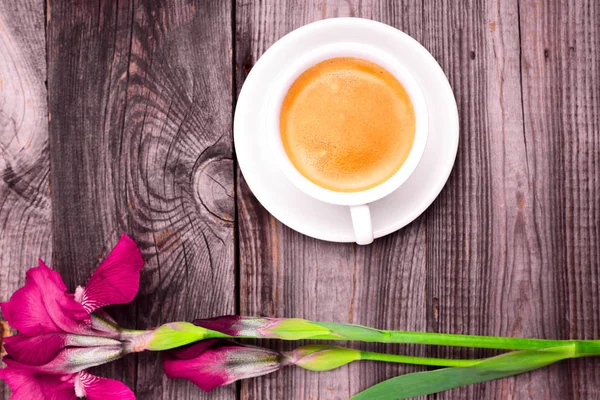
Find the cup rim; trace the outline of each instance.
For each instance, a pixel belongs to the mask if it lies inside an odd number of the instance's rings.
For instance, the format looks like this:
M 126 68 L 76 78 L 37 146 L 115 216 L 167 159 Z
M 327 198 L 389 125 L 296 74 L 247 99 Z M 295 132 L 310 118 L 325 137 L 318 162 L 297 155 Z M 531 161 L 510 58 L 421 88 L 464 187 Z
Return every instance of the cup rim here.
M 287 68 L 273 82 L 269 90 L 267 105 L 266 125 L 264 130 L 271 150 L 278 166 L 283 175 L 299 189 L 310 196 L 327 203 L 350 206 L 371 203 L 389 195 L 403 184 L 415 170 L 421 159 L 426 146 L 428 134 L 428 112 L 424 96 L 414 77 L 397 58 L 373 46 L 357 43 L 345 42 L 320 46 L 302 55 Z M 299 172 L 288 157 L 281 139 L 280 128 L 280 112 L 283 101 L 289 89 L 295 80 L 309 68 L 322 61 L 337 57 L 354 57 L 364 59 L 375 63 L 381 66 L 391 73 L 404 87 L 410 97 L 415 115 L 415 134 L 413 144 L 406 160 L 394 175 L 375 187 L 356 192 L 339 192 L 324 188 L 311 181 Z

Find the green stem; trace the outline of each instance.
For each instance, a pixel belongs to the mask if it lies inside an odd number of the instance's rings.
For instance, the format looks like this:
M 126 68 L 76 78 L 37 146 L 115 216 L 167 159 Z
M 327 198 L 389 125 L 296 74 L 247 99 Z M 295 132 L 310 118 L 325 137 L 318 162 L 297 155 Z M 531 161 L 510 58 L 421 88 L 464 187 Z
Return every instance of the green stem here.
M 425 332 L 412 332 L 379 330 L 359 325 L 313 322 L 317 326 L 330 328 L 331 334 L 311 336 L 310 339 L 325 340 L 352 340 L 370 342 L 416 344 L 431 345 L 486 348 L 504 350 L 536 350 L 572 344 L 576 344 L 576 357 L 600 355 L 600 340 L 561 340 L 518 338 L 437 333 Z
M 467 347 L 485 348 L 509 350 L 538 350 L 551 347 L 564 346 L 570 344 L 575 344 L 577 349 L 577 354 L 581 356 L 588 355 L 600 354 L 600 340 L 558 340 L 502 337 L 448 334 L 407 332 L 389 331 L 389 343 L 401 343 L 452 346 Z
M 558 346 L 566 344 L 565 341 L 556 340 L 518 338 L 493 337 L 489 336 L 479 336 L 452 334 L 406 332 L 388 331 L 388 338 L 391 343 L 428 344 L 437 345 L 488 348 L 512 350 L 534 350 Z
M 361 351 L 361 360 L 369 360 L 386 362 L 433 366 L 446 367 L 466 367 L 471 366 L 475 363 L 482 361 L 480 360 L 448 359 L 421 357 L 409 356 L 390 354 Z

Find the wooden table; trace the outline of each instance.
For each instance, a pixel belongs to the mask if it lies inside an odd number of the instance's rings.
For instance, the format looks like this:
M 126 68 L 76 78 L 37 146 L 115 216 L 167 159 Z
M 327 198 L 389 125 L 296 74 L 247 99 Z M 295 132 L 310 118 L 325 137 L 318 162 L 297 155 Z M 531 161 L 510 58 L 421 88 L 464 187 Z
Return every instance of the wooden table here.
M 124 326 L 144 328 L 170 321 L 235 313 L 357 323 L 392 329 L 553 338 L 600 338 L 600 5 L 596 0 L 395 1 L 383 0 L 91 1 L 1 0 L 0 15 L 0 300 L 6 300 L 24 281 L 25 272 L 40 256 L 60 272 L 71 289 L 83 283 L 124 231 L 140 244 L 146 261 L 139 295 L 133 304 L 110 310 Z M 237 95 L 254 63 L 271 44 L 288 32 L 312 21 L 336 16 L 356 16 L 382 21 L 409 33 L 432 52 L 451 81 L 460 111 L 460 145 L 455 168 L 443 192 L 427 211 L 407 227 L 366 247 L 317 241 L 288 229 L 268 214 L 251 194 L 238 168 L 232 143 L 232 117 Z M 205 394 L 187 382 L 166 380 L 157 354 L 147 353 L 127 357 L 99 370 L 99 374 L 123 380 L 143 399 L 342 399 L 386 378 L 423 368 L 363 362 L 322 374 L 292 368 Z M 565 362 L 522 376 L 454 390 L 430 399 L 600 399 L 600 358 Z M 432 356 L 482 357 L 490 352 L 413 346 L 351 345 L 363 348 Z M 0 384 L 0 399 L 8 398 L 8 390 Z

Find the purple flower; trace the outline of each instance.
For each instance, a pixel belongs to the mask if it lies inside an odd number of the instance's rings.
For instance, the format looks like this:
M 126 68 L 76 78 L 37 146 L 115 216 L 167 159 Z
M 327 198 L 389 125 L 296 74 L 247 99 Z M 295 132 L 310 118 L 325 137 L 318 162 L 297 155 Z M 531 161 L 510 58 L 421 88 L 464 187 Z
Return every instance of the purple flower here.
M 91 329 L 91 320 L 88 314 L 80 303 L 76 302 L 73 295 L 66 293 L 67 289 L 59 274 L 46 266 L 43 261 L 39 259 L 39 267 L 28 270 L 26 276 L 26 285 L 14 293 L 9 302 L 5 302 L 0 304 L 4 316 L 10 325 L 24 335 L 33 336 L 52 332 L 89 333 Z
M 30 399 L 34 398 L 65 399 L 85 395 L 88 399 L 105 398 L 97 394 L 125 393 L 127 399 L 134 398 L 133 393 L 120 382 L 95 377 L 83 370 L 116 359 L 133 350 L 129 335 L 123 332 L 109 316 L 100 308 L 110 304 L 122 304 L 132 301 L 138 291 L 143 259 L 135 242 L 124 234 L 115 247 L 90 278 L 85 288 L 78 287 L 75 294 L 68 293 L 66 286 L 58 273 L 50 269 L 40 259 L 38 267 L 30 269 L 27 273 L 25 286 L 15 292 L 9 301 L 0 304 L 4 317 L 11 326 L 19 331 L 18 335 L 5 338 L 4 345 L 7 355 L 3 359 L 8 368 L 0 370 L 0 379 L 5 380 L 14 392 L 13 399 Z
M 123 235 L 113 250 L 90 278 L 85 288 L 78 287 L 75 294 L 67 293 L 67 288 L 59 274 L 45 265 L 43 261 L 39 259 L 39 267 L 30 269 L 27 273 L 25 286 L 16 291 L 9 301 L 0 304 L 4 316 L 8 323 L 20 333 L 29 337 L 55 332 L 62 333 L 101 335 L 105 336 L 106 332 L 98 332 L 92 323 L 91 313 L 104 306 L 111 304 L 123 304 L 132 301 L 138 291 L 140 274 L 144 262 L 140 252 L 134 241 L 126 235 Z
M 310 345 L 301 347 L 289 352 L 282 353 L 269 349 L 241 344 L 229 339 L 210 339 L 198 342 L 191 345 L 167 352 L 163 360 L 163 367 L 166 374 L 169 378 L 179 378 L 188 379 L 205 391 L 209 391 L 217 387 L 229 384 L 239 380 L 264 375 L 275 371 L 283 367 L 293 365 L 312 371 L 327 371 L 361 359 L 361 351 L 326 345 Z
M 243 345 L 231 340 L 210 339 L 201 341 L 186 347 L 167 352 L 163 361 L 163 365 L 166 375 L 170 378 L 179 378 L 188 379 L 205 391 L 210 391 L 216 387 L 226 385 L 239 380 L 258 376 L 274 372 L 289 363 L 286 357 L 275 351 L 259 347 Z
M 10 400 L 28 400 L 35 399 L 58 400 L 74 400 L 81 396 L 91 400 L 117 399 L 122 400 L 135 400 L 135 396 L 131 390 L 121 382 L 115 380 L 97 377 L 84 371 L 72 374 L 46 374 L 27 369 L 20 369 L 8 367 L 0 370 L 0 379 L 5 380 L 14 393 Z

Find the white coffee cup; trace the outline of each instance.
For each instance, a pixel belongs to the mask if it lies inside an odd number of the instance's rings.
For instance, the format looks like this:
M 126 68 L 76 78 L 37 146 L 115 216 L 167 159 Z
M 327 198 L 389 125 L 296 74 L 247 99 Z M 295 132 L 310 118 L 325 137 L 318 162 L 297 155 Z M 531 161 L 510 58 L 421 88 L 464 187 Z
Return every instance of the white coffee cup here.
M 428 133 L 428 114 L 425 99 L 416 81 L 407 69 L 399 62 L 397 57 L 371 46 L 355 43 L 339 43 L 319 47 L 302 55 L 288 68 L 275 78 L 271 85 L 264 118 L 264 131 L 275 161 L 285 177 L 306 194 L 327 203 L 349 206 L 354 230 L 356 243 L 365 245 L 373 242 L 373 232 L 369 204 L 385 197 L 400 187 L 415 170 L 423 154 L 426 145 Z M 283 101 L 291 85 L 307 69 L 322 61 L 337 57 L 355 57 L 373 62 L 381 66 L 394 75 L 407 91 L 413 105 L 416 126 L 413 144 L 409 155 L 398 171 L 387 180 L 375 187 L 363 191 L 353 192 L 338 192 L 324 188 L 314 183 L 300 173 L 294 166 L 288 157 L 283 145 L 280 132 L 280 112 Z

